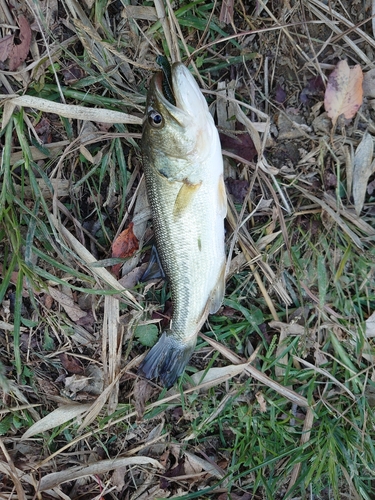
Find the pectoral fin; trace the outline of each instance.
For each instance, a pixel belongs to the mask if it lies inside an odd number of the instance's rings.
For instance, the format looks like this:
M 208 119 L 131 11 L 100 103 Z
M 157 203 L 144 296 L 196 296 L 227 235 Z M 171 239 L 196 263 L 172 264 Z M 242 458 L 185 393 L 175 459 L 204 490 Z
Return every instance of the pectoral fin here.
M 210 298 L 209 313 L 212 314 L 218 311 L 222 304 L 225 292 L 225 277 L 226 263 L 224 262 L 218 279 L 216 284 L 213 290 Z
M 191 184 L 186 181 L 185 180 L 176 198 L 174 207 L 173 212 L 174 217 L 177 218 L 181 216 L 188 208 L 195 194 L 201 186 L 201 183 L 197 184 Z

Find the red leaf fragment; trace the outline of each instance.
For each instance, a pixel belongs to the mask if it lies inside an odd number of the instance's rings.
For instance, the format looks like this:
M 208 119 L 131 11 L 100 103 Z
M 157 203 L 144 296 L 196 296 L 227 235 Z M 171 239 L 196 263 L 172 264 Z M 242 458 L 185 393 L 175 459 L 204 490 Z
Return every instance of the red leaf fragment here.
M 59 356 L 61 362 L 63 366 L 69 373 L 74 374 L 83 374 L 84 370 L 84 369 L 81 363 L 77 358 L 70 356 L 69 356 L 65 353 L 61 353 Z
M 234 137 L 227 135 L 223 133 L 220 133 L 220 138 L 222 149 L 229 151 L 246 160 L 251 162 L 258 154 L 253 142 L 248 133 L 241 134 Z
M 347 119 L 353 118 L 362 104 L 363 100 L 363 75 L 361 67 L 357 65 L 350 69 L 346 60 L 342 60 L 337 65 L 334 71 L 330 74 L 325 92 L 324 107 L 335 126 L 338 116 L 342 115 Z
M 275 101 L 281 104 L 285 102 L 286 100 L 287 95 L 286 92 L 280 84 L 279 82 L 275 90 Z
M 112 245 L 112 258 L 128 258 L 134 255 L 134 253 L 138 250 L 139 246 L 138 240 L 134 234 L 133 230 L 134 224 L 130 223 L 127 229 L 121 232 Z M 118 277 L 122 264 L 120 263 L 112 266 L 112 271 L 116 277 Z
M 31 40 L 32 35 L 30 25 L 26 17 L 22 15 L 18 18 L 18 22 L 20 31 L 19 38 L 21 42 L 20 44 L 13 44 L 13 47 L 9 55 L 9 70 L 14 71 L 25 61 L 29 52 Z

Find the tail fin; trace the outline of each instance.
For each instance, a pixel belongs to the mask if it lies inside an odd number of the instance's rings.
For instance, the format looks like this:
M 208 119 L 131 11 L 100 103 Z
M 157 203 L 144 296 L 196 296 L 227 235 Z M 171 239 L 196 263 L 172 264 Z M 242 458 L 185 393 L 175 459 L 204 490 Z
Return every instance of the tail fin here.
M 185 344 L 178 339 L 174 337 L 168 332 L 163 332 L 162 336 L 149 352 L 139 368 L 138 374 L 150 379 L 159 378 L 163 385 L 167 388 L 172 387 L 178 378 L 183 372 L 195 348 L 195 343 Z

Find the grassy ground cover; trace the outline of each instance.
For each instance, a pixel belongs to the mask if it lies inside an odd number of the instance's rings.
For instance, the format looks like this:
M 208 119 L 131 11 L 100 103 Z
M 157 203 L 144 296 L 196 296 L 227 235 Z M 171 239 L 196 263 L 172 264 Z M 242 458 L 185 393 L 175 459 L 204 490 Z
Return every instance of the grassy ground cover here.
M 57 0 L 14 3 L 0 0 L 1 173 L 0 188 L 0 499 L 144 499 L 163 498 L 235 500 L 262 499 L 375 499 L 374 407 L 375 403 L 374 343 L 375 267 L 374 174 L 364 178 L 364 199 L 359 209 L 352 194 L 361 177 L 357 164 L 372 166 L 375 86 L 371 85 L 375 45 L 371 2 L 302 0 L 298 1 L 143 2 L 90 0 Z M 139 139 L 148 83 L 160 54 L 186 62 L 200 83 L 221 134 L 228 196 L 227 236 L 228 276 L 224 306 L 204 324 L 195 354 L 179 384 L 169 391 L 136 378 L 139 361 L 171 318 L 169 286 L 161 280 L 139 283 L 150 256 L 153 236 L 143 178 Z M 323 106 L 327 78 L 341 59 L 359 66 L 365 74 L 364 101 L 356 117 L 333 124 Z M 113 258 L 110 247 L 124 229 L 126 242 L 133 242 L 124 259 Z M 364 143 L 371 145 L 359 156 Z

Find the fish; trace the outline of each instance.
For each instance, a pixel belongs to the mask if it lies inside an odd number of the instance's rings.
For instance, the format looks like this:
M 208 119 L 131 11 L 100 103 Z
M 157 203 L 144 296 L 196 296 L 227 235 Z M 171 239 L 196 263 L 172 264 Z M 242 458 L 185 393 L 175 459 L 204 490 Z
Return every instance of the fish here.
M 195 348 L 198 334 L 208 315 L 218 311 L 222 303 L 225 291 L 225 270 L 226 266 L 224 220 L 227 212 L 227 202 L 223 174 L 223 162 L 219 135 L 206 101 L 196 81 L 188 69 L 180 61 L 171 66 L 169 81 L 165 82 L 168 77 L 166 70 L 156 72 L 152 78 L 148 92 L 141 142 L 141 148 L 147 196 L 149 200 L 157 252 L 165 275 L 170 287 L 173 310 L 169 328 L 164 331 L 158 341 L 148 353 L 139 368 L 138 374 L 150 380 L 157 379 L 167 388 L 172 387 L 183 372 Z M 165 94 L 165 88 L 171 89 Z

